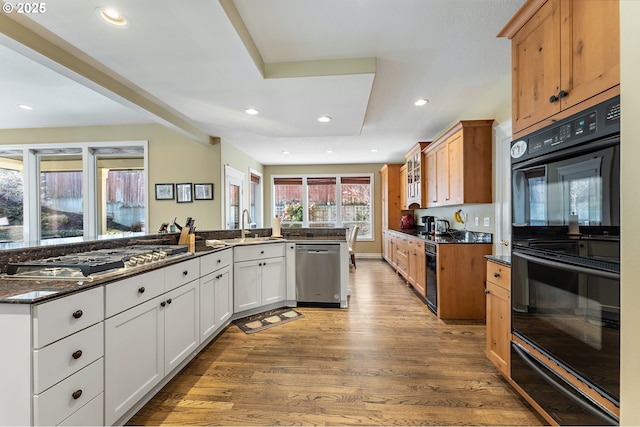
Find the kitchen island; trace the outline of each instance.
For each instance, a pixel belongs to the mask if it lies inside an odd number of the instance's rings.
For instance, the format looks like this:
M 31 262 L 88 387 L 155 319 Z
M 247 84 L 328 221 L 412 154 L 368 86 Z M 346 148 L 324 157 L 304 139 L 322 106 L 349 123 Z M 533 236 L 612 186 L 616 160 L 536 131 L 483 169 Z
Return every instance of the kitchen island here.
M 295 246 L 295 240 L 269 239 L 254 243 L 238 243 L 237 237 L 204 232 L 201 241 L 213 237 L 235 239 L 234 244 L 215 249 L 199 244 L 195 253 L 176 254 L 148 264 L 134 265 L 86 278 L 61 280 L 50 278 L 42 280 L 7 278 L 0 279 L 0 333 L 9 344 L 0 354 L 4 380 L 0 386 L 0 400 L 13 410 L 0 412 L 0 425 L 108 425 L 124 423 L 237 317 L 296 303 L 294 275 L 290 274 L 286 250 Z M 336 241 L 341 249 L 341 298 L 346 308 L 348 273 L 346 241 L 342 228 L 336 235 L 321 234 L 322 241 Z M 62 244 L 57 255 L 76 254 L 89 247 L 112 246 L 110 250 L 127 247 L 131 240 L 125 238 L 99 243 L 94 242 L 69 247 Z M 18 249 L 15 253 L 3 252 L 2 256 L 18 263 L 30 258 L 30 249 Z M 249 307 L 239 307 L 237 302 L 248 288 L 254 291 L 255 303 Z M 239 272 L 259 272 L 267 266 L 276 265 L 277 270 L 268 270 L 263 281 L 253 282 L 247 278 L 258 276 Z M 318 234 L 314 229 L 294 238 L 307 242 Z M 149 236 L 148 240 L 167 239 L 173 244 L 171 235 Z M 43 249 L 33 248 L 32 255 Z M 4 273 L 8 263 L 2 263 Z M 141 244 L 139 236 L 134 243 Z

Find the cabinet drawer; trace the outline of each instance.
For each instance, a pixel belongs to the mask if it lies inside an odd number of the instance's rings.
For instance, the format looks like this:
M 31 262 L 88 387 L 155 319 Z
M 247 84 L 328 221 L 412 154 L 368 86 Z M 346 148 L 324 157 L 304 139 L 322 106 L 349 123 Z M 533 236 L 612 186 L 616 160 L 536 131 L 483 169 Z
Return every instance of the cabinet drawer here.
M 60 423 L 59 426 L 100 426 L 104 425 L 103 409 L 104 393 L 101 393 L 91 401 Z
M 256 260 L 277 257 L 285 257 L 284 244 L 282 243 L 271 243 L 269 244 L 263 244 L 246 246 L 236 247 L 234 249 L 234 262 L 238 262 L 252 260 Z
M 185 284 L 191 281 L 199 278 L 200 272 L 200 264 L 199 259 L 193 259 L 169 266 L 164 269 L 165 277 L 165 291 L 167 292 Z
M 161 268 L 147 273 L 132 277 L 106 285 L 105 290 L 105 317 L 109 317 L 126 310 L 134 306 L 152 299 L 165 292 L 165 273 Z
M 43 348 L 33 351 L 34 393 L 39 394 L 53 385 L 83 368 L 104 355 L 103 323 L 101 322 L 93 326 Z
M 34 425 L 57 425 L 103 392 L 103 358 L 100 359 L 44 392 L 38 395 L 34 395 Z
M 511 287 L 510 272 L 510 267 L 505 266 L 494 262 L 488 261 L 487 264 L 487 282 L 491 282 L 509 291 L 510 291 Z
M 233 261 L 233 251 L 230 249 L 224 249 L 212 254 L 200 257 L 200 276 L 204 276 L 224 267 L 231 265 Z
M 33 347 L 37 349 L 64 337 L 86 328 L 104 319 L 104 300 L 103 287 L 98 287 L 93 289 L 49 302 L 34 306 L 32 314 L 34 338 Z

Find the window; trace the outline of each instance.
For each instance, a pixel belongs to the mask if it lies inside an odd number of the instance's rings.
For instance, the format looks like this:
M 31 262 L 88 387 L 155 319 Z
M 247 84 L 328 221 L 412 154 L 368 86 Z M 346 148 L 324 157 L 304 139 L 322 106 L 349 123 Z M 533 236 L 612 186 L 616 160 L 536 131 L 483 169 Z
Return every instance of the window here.
M 373 204 L 372 174 L 358 175 L 346 174 L 342 175 L 286 176 L 273 176 L 273 210 L 281 219 L 281 227 L 309 227 L 313 228 L 338 227 L 348 228 L 358 224 L 360 228 L 358 235 L 360 239 L 372 238 L 373 230 Z
M 12 242 L 82 236 L 86 238 L 111 233 L 120 233 L 124 231 L 143 231 L 148 213 L 146 189 L 146 141 L 131 142 L 58 144 L 34 144 L 27 146 L 2 146 L 0 152 L 0 241 Z
M 262 205 L 263 194 L 262 183 L 262 174 L 250 168 L 250 213 L 252 221 L 252 227 L 259 228 L 263 228 L 263 221 L 262 214 L 263 210 Z

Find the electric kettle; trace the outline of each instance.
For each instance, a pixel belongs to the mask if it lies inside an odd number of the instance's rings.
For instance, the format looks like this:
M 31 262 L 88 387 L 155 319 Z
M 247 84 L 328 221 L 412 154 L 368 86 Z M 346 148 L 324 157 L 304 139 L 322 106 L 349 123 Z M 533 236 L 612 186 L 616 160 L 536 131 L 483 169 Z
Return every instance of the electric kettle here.
M 442 219 L 436 219 L 435 222 L 435 235 L 437 236 L 441 236 L 446 235 L 450 225 L 449 221 Z

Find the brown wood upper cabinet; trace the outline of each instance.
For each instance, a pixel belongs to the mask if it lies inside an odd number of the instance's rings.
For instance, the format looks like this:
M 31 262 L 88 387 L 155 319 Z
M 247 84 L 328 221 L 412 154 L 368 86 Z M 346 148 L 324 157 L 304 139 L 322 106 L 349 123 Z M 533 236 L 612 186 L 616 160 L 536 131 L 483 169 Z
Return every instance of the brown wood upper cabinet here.
M 614 0 L 528 0 L 497 36 L 512 39 L 512 117 L 514 137 L 518 137 L 552 123 L 551 118 L 560 119 L 604 100 L 591 98 L 617 86 L 619 91 L 620 75 L 620 53 L 619 2 Z M 576 111 L 566 111 L 580 104 Z M 615 95 L 611 92 L 605 99 Z
M 491 173 L 492 169 L 492 128 L 493 120 L 466 120 L 458 122 L 432 143 L 423 149 L 426 166 L 426 206 L 431 207 L 463 204 L 468 203 L 492 203 L 491 187 L 492 183 Z
M 422 150 L 431 142 L 418 142 L 405 154 L 406 162 L 406 176 L 403 182 L 405 186 L 405 200 L 404 209 L 410 209 L 426 207 L 424 196 L 426 194 L 424 174 L 424 156 Z
M 381 183 L 382 215 L 382 229 L 384 230 L 389 228 L 390 223 L 393 229 L 399 225 L 402 206 L 402 202 L 400 188 L 402 184 L 400 180 L 400 169 L 402 165 L 398 164 L 386 164 L 380 169 Z

